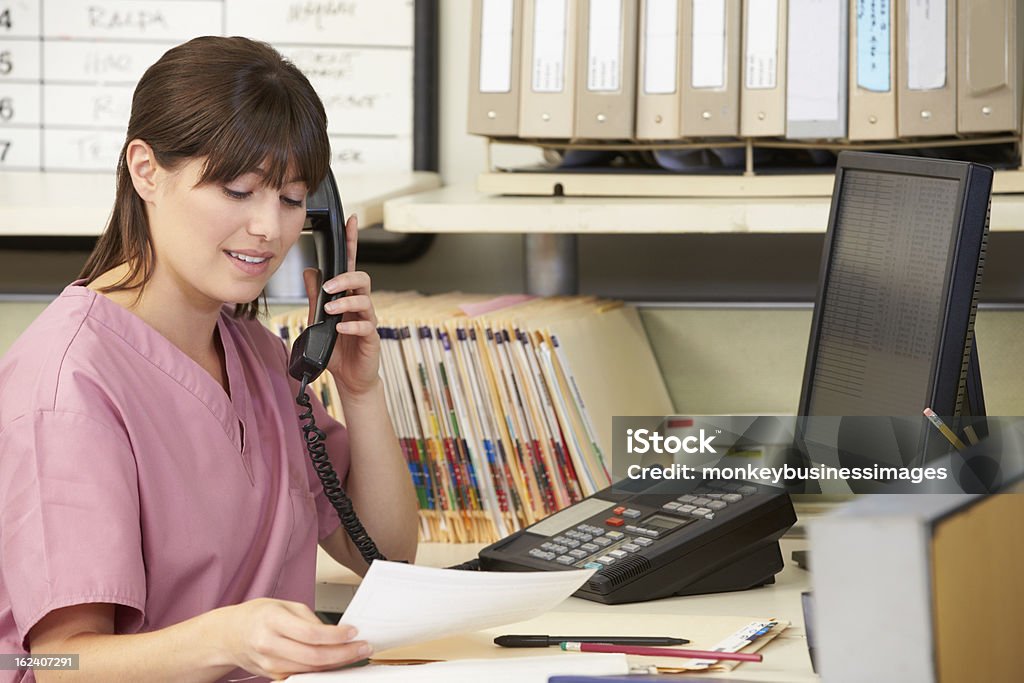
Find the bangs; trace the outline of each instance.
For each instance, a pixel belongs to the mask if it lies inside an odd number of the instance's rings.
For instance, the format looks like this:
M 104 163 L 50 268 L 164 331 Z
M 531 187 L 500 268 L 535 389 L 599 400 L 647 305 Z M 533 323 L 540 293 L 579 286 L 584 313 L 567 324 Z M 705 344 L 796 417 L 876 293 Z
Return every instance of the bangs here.
M 278 188 L 291 181 L 302 180 L 311 192 L 319 185 L 329 171 L 330 149 L 326 129 L 326 118 L 320 105 L 287 92 L 280 81 L 270 80 L 240 92 L 233 99 L 233 113 L 216 133 L 208 137 L 209 147 L 198 153 L 207 159 L 199 184 L 227 182 L 247 173 L 259 172 L 265 186 Z

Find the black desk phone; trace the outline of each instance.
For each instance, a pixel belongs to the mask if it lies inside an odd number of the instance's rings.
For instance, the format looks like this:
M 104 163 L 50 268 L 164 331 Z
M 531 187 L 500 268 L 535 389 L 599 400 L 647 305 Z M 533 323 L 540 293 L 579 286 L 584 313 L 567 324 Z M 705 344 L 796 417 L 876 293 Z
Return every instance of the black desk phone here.
M 576 596 L 609 604 L 648 600 L 670 596 L 740 590 L 771 583 L 784 565 L 777 539 L 797 521 L 787 493 L 765 492 L 752 485 L 705 482 L 688 493 L 679 493 L 678 483 L 620 482 L 484 549 L 478 559 L 453 568 L 520 571 L 551 570 L 591 567 L 598 570 Z M 326 314 L 322 305 L 347 293 L 329 295 L 320 290 L 314 322 L 294 341 L 288 372 L 301 383 L 296 402 L 306 410 L 300 416 L 307 449 L 327 496 L 365 562 L 384 558 L 360 522 L 327 457 L 323 441 L 325 433 L 315 426 L 307 386 L 323 372 L 334 348 L 340 316 Z M 307 197 L 307 226 L 316 241 L 319 266 L 325 280 L 347 269 L 344 213 L 334 178 L 330 172 L 318 188 Z
M 784 568 L 778 539 L 797 521 L 789 494 L 734 482 L 703 482 L 682 494 L 679 483 L 622 481 L 480 551 L 481 569 L 523 571 L 582 568 L 594 568 L 598 570 L 575 596 L 608 604 L 643 601 L 671 596 L 733 591 L 774 583 L 774 575 Z

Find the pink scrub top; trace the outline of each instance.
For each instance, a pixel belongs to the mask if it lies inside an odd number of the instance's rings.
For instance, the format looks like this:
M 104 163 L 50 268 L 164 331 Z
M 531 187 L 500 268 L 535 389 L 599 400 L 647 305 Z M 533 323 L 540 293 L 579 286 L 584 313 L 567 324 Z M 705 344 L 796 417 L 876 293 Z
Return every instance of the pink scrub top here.
M 0 360 L 0 653 L 24 653 L 29 630 L 51 610 L 84 603 L 116 604 L 116 633 L 158 630 L 218 607 L 266 596 L 314 605 L 316 543 L 338 528 L 339 519 L 325 496 L 305 451 L 296 404 L 297 384 L 287 374 L 285 345 L 259 322 L 233 318 L 226 306 L 216 326 L 224 349 L 230 394 L 206 371 L 137 316 L 77 282 L 66 288 Z M 328 433 L 327 448 L 343 482 L 348 468 L 348 434 L 313 397 L 315 422 Z M 30 672 L 0 671 L 0 680 L 34 680 Z

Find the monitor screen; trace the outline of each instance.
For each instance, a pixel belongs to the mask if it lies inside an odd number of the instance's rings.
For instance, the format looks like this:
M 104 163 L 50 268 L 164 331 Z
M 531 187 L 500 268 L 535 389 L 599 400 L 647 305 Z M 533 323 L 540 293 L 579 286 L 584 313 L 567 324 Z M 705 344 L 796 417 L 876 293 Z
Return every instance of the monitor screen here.
M 878 154 L 843 152 L 839 158 L 800 402 L 800 416 L 920 416 L 926 407 L 945 417 L 968 412 L 965 397 L 974 346 L 973 326 L 985 247 L 992 176 L 990 168 L 969 163 Z M 818 434 L 826 443 L 838 437 Z

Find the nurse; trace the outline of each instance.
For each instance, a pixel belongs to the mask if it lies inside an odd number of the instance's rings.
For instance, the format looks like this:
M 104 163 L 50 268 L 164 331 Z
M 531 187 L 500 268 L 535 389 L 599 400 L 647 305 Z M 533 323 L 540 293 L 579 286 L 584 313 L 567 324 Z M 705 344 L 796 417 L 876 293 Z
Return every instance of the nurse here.
M 109 223 L 77 282 L 70 283 L 0 361 L 0 652 L 80 654 L 75 681 L 254 679 L 335 667 L 367 657 L 370 649 L 351 628 L 322 624 L 312 612 L 317 544 L 357 572 L 367 569 L 325 497 L 306 453 L 294 398 L 299 387 L 286 373 L 287 349 L 254 318 L 264 287 L 302 231 L 306 193 L 327 175 L 330 156 L 324 107 L 304 76 L 270 47 L 247 39 L 206 37 L 172 48 L 144 74 L 135 91 L 127 137 L 118 163 L 116 199 Z M 329 369 L 338 386 L 348 429 L 330 418 L 314 397 L 315 422 L 326 432 L 327 451 L 371 537 L 389 559 L 413 559 L 417 532 L 415 495 L 386 410 L 379 370 L 380 347 L 367 273 L 353 271 L 358 227 L 353 217 L 346 226 L 350 271 L 324 282 L 327 291 L 351 290 L 330 312 L 345 313 Z M 0 680 L 44 681 L 56 671 L 0 671 Z M 311 310 L 317 293 L 316 273 L 306 272 Z

